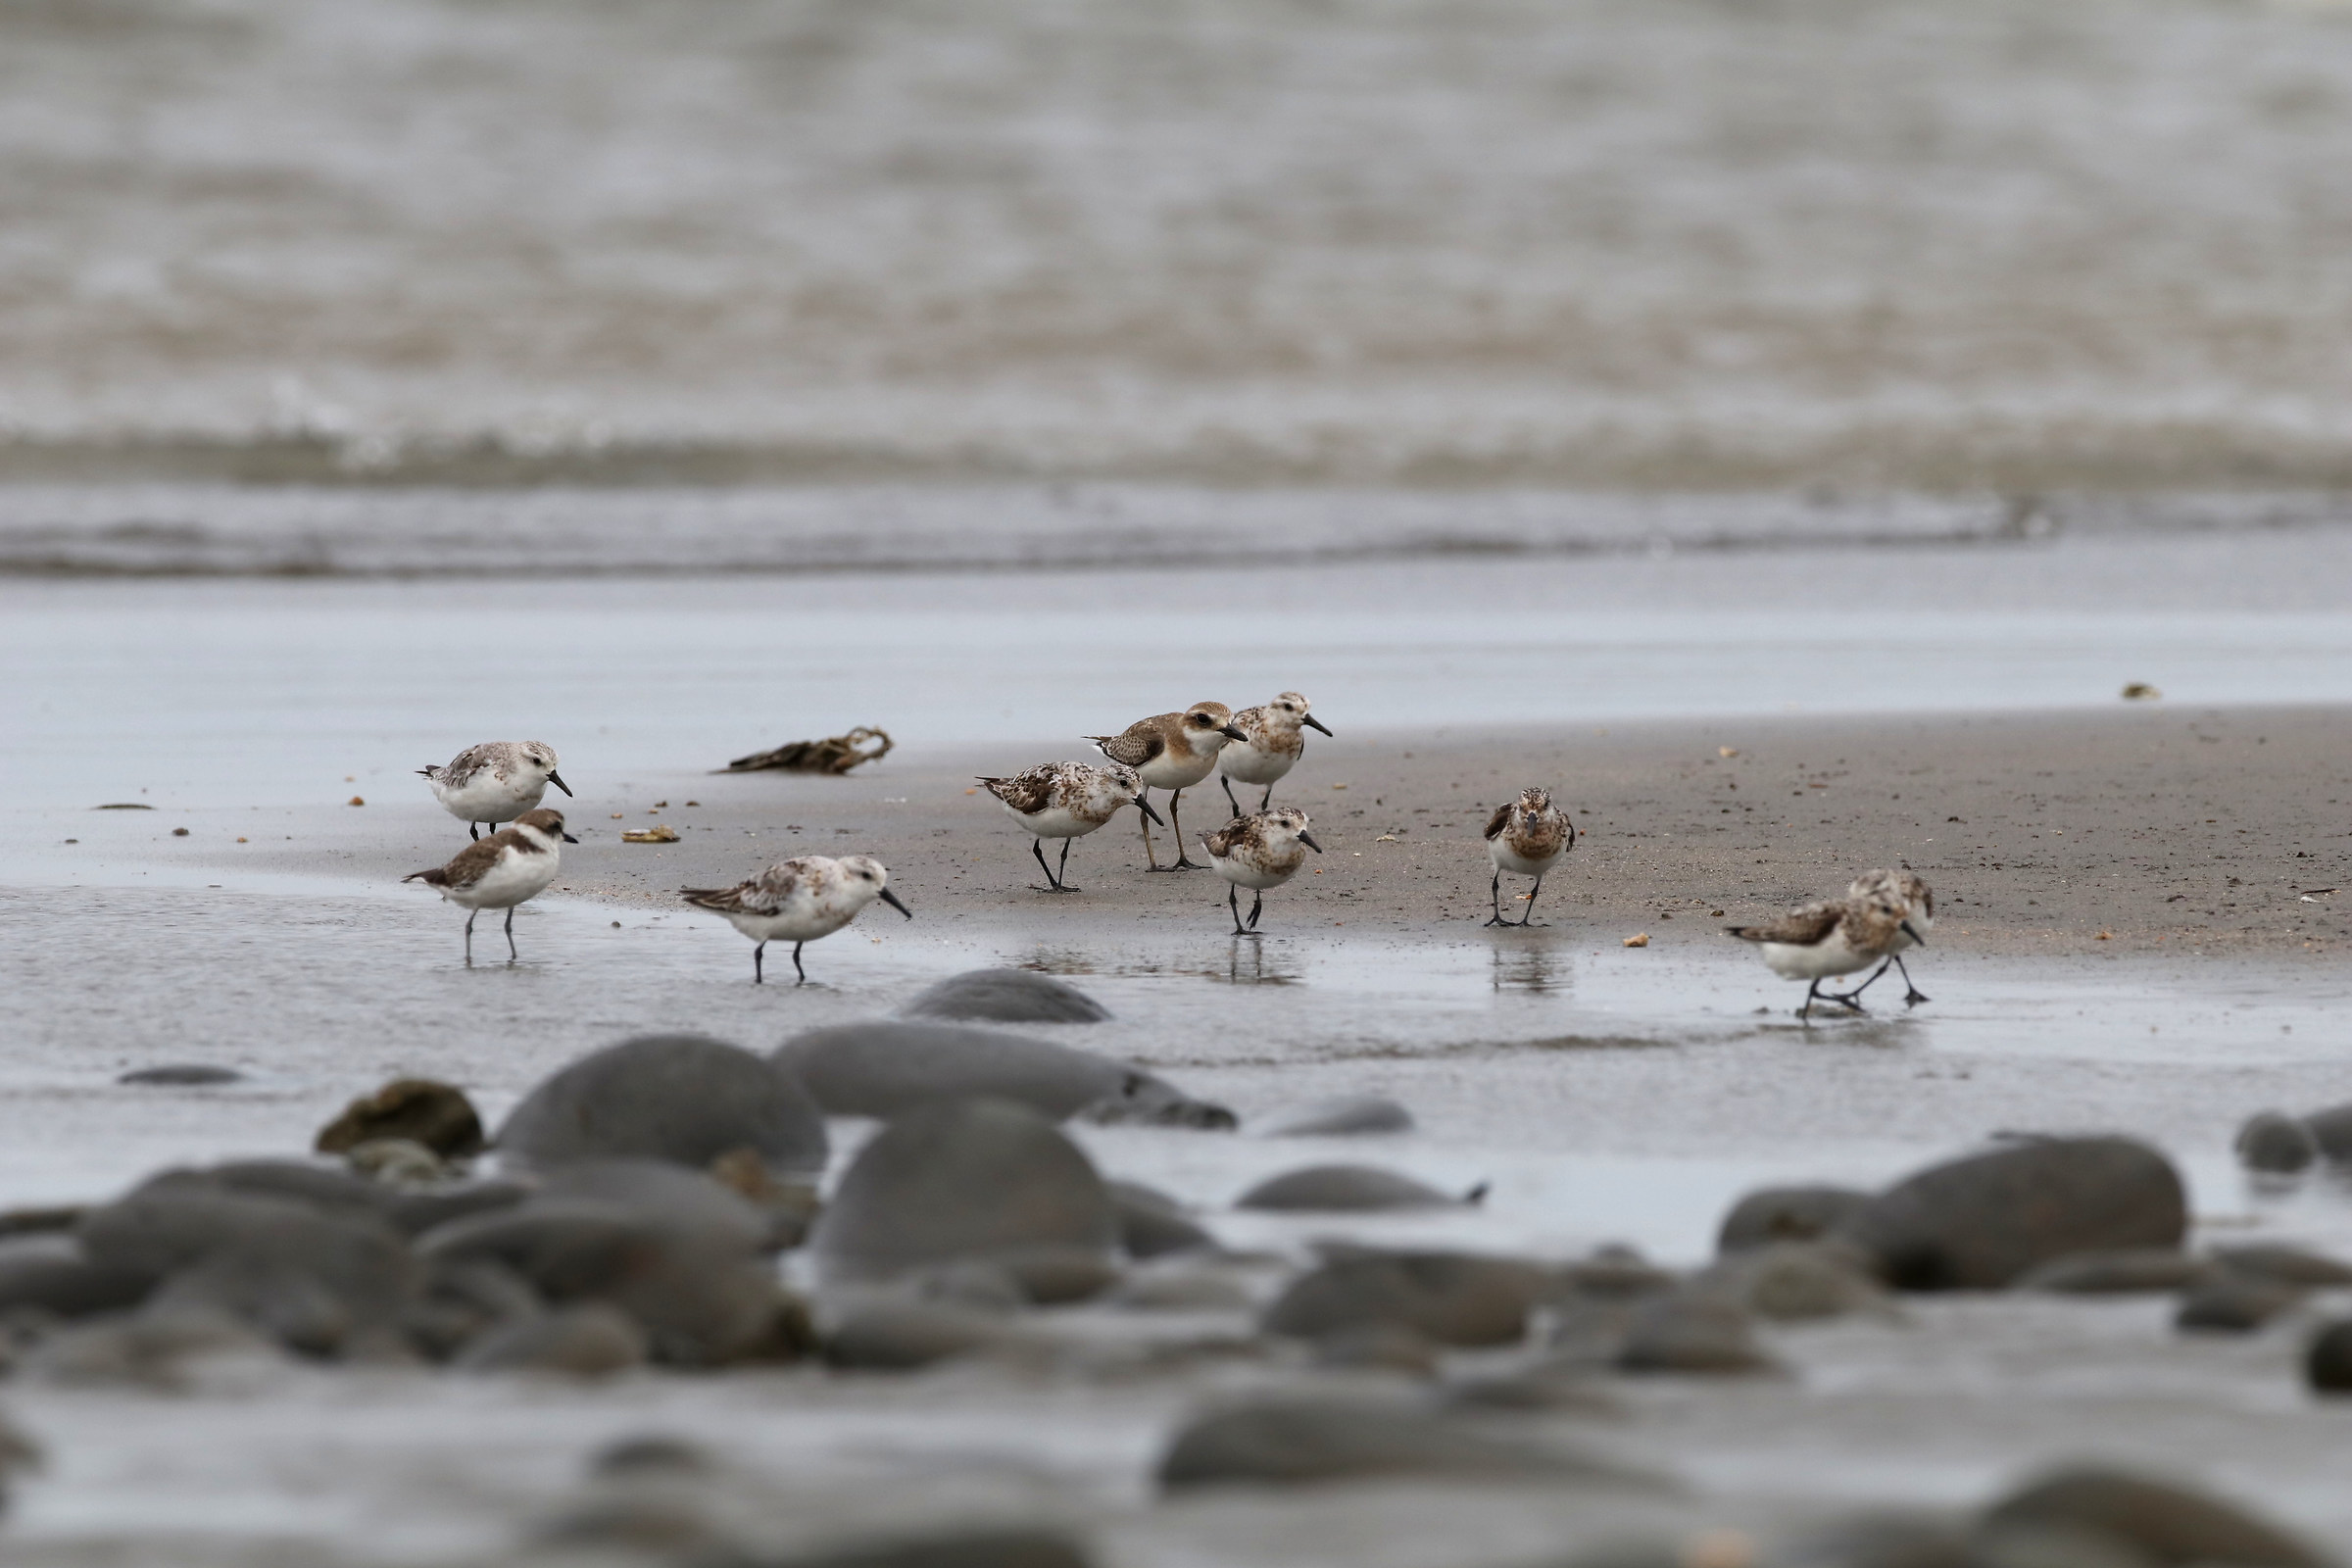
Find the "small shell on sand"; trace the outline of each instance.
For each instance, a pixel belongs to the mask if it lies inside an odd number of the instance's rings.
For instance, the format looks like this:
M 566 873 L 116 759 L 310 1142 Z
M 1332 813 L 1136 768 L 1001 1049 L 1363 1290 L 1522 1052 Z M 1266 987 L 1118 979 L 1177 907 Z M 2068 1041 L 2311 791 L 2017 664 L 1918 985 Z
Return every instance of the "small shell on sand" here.
M 1623 940 L 1623 946 L 1627 948 L 1645 948 L 1649 943 L 1648 933 L 1641 933 Z
M 657 825 L 651 828 L 624 831 L 621 836 L 623 843 L 677 843 L 680 837 L 675 830 L 665 825 Z

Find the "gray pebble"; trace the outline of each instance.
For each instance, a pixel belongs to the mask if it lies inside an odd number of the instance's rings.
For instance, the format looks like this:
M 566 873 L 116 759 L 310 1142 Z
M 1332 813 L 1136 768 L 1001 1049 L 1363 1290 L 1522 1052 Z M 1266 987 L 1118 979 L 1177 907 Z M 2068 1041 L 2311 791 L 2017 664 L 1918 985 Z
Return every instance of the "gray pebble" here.
M 2168 1248 L 2100 1250 L 2070 1253 L 2037 1265 L 2014 1281 L 2014 1289 L 2061 1294 L 2097 1295 L 2143 1294 L 2176 1291 L 2204 1282 L 2218 1271 L 2213 1260 Z
M 1269 1334 L 1318 1340 L 1354 1327 L 1383 1324 L 1404 1328 L 1441 1345 L 1483 1348 L 1517 1343 L 1525 1337 L 1530 1312 L 1552 1283 L 1540 1266 L 1515 1260 L 1443 1251 L 1382 1252 L 1365 1250 L 1337 1254 L 1292 1283 L 1264 1314 L 1261 1326 Z
M 2322 1155 L 2330 1161 L 2339 1162 L 2352 1161 L 2352 1102 L 2322 1110 L 2304 1118 L 2305 1125 L 2311 1133 Z
M 2328 1555 L 2230 1502 L 2166 1479 L 2093 1467 L 2068 1469 L 2032 1483 L 1986 1510 L 1986 1524 L 2062 1526 L 2099 1532 L 2134 1547 L 2161 1564 L 2225 1563 L 2250 1568 L 2334 1568 Z
M 1214 1237 L 1188 1217 L 1176 1200 L 1141 1184 L 1114 1180 L 1106 1184 L 1120 1229 L 1121 1246 L 1131 1258 L 1148 1258 L 1175 1252 L 1213 1247 Z
M 1235 1200 L 1237 1208 L 1283 1211 L 1367 1211 L 1448 1206 L 1477 1201 L 1485 1195 L 1483 1186 L 1461 1199 L 1402 1175 L 1369 1166 L 1336 1164 L 1307 1167 L 1274 1176 L 1255 1185 Z
M 1280 1399 L 1252 1403 L 1200 1417 L 1180 1430 L 1157 1468 L 1160 1485 L 1172 1491 L 1224 1484 L 1298 1485 L 1377 1476 L 1419 1476 L 1473 1480 L 1627 1480 L 1588 1460 L 1513 1439 L 1494 1436 L 1479 1427 L 1420 1409 L 1335 1400 Z
M 1871 1194 L 1833 1186 L 1769 1187 L 1747 1194 L 1727 1213 L 1719 1228 L 1717 1251 L 1727 1253 L 1780 1242 L 1811 1241 L 1827 1236 L 1870 1203 Z
M 2239 1163 L 2251 1171 L 2290 1175 L 2308 1169 L 2319 1157 L 2319 1146 L 2310 1128 L 2302 1121 L 2275 1111 L 2263 1111 L 2249 1118 L 2240 1128 L 2233 1143 Z
M 1004 1331 L 1002 1321 L 986 1313 L 934 1302 L 880 1297 L 858 1301 L 839 1312 L 832 1330 L 822 1336 L 823 1355 L 835 1366 L 866 1370 L 912 1370 L 988 1348 L 1002 1341 Z
M 1643 1300 L 1634 1308 L 1615 1361 L 1620 1370 L 1642 1373 L 1744 1374 L 1773 1370 L 1776 1364 L 1754 1340 L 1750 1318 L 1734 1303 L 1693 1293 L 1680 1293 Z
M 119 1084 L 167 1087 L 209 1086 L 242 1081 L 245 1075 L 237 1070 L 216 1065 L 196 1063 L 173 1063 L 123 1072 L 117 1080 Z
M 461 1369 L 481 1372 L 546 1372 L 580 1377 L 605 1376 L 645 1362 L 648 1348 L 645 1333 L 630 1315 L 607 1304 L 588 1302 L 511 1322 L 492 1330 L 465 1348 L 453 1363 Z
M 890 1117 L 929 1102 L 985 1096 L 1018 1102 L 1056 1121 L 1084 1112 L 1143 1123 L 1209 1127 L 1234 1125 L 1230 1111 L 1189 1098 L 1157 1077 L 1119 1060 L 1055 1043 L 952 1023 L 890 1020 L 844 1025 L 810 1031 L 786 1041 L 770 1058 L 798 1079 L 828 1114 Z
M 1276 1113 L 1255 1128 L 1262 1137 L 1352 1136 L 1405 1132 L 1416 1125 L 1409 1111 L 1396 1102 L 1376 1096 L 1356 1096 L 1316 1102 Z
M 2322 1288 L 2352 1285 L 2352 1266 L 2338 1259 L 2288 1245 L 2256 1243 L 2212 1248 L 2213 1259 L 2233 1274 L 2293 1285 Z
M 1856 1312 L 1888 1310 L 1890 1303 L 1864 1254 L 1835 1242 L 1777 1243 L 1733 1253 L 1692 1278 L 1691 1287 L 1734 1303 L 1757 1317 L 1773 1321 L 1803 1321 L 1835 1317 Z
M 925 990 L 901 1009 L 906 1016 L 948 1019 L 975 1019 L 1010 1023 L 1086 1023 L 1103 1021 L 1112 1015 L 1097 1002 L 1069 984 L 1035 971 L 1015 968 L 976 970 L 954 976 Z
M 733 1046 L 698 1035 L 665 1035 L 635 1038 L 575 1061 L 545 1080 L 517 1104 L 497 1133 L 497 1147 L 510 1157 L 544 1167 L 584 1158 L 652 1157 L 702 1169 L 720 1156 L 748 1147 L 777 1170 L 817 1171 L 825 1164 L 827 1144 L 822 1112 L 791 1075 Z
M 2226 1273 L 2184 1292 L 2175 1316 L 2175 1327 L 2184 1332 L 2249 1333 L 2299 1304 L 2307 1294 L 2298 1286 Z

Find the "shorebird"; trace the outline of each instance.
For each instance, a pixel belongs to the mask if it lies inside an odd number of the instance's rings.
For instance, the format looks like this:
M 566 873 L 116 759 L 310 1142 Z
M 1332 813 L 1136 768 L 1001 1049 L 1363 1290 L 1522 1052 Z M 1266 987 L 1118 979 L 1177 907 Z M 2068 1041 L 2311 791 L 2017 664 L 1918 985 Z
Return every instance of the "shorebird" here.
M 740 932 L 755 942 L 755 984 L 763 983 L 763 951 L 769 940 L 790 940 L 798 983 L 807 983 L 800 954 L 804 945 L 844 928 L 878 898 L 911 919 L 911 912 L 887 887 L 887 870 L 879 860 L 863 855 L 835 858 L 809 855 L 775 863 L 749 880 L 724 889 L 681 889 L 680 894 L 686 903 L 721 914 Z
M 1243 813 L 1232 789 L 1231 780 L 1266 786 L 1258 811 L 1269 809 L 1272 786 L 1290 771 L 1303 754 L 1303 727 L 1310 727 L 1329 736 L 1332 732 L 1310 714 L 1308 699 L 1300 693 L 1286 690 L 1265 706 L 1245 709 L 1232 715 L 1233 726 L 1243 733 L 1243 741 L 1220 750 L 1217 760 L 1223 787 L 1236 816 Z
M 1009 777 L 981 776 L 977 780 L 1033 837 L 1033 852 L 1050 882 L 1042 891 L 1064 893 L 1080 891 L 1070 886 L 1042 854 L 1042 839 L 1061 838 L 1060 871 L 1065 871 L 1071 840 L 1102 828 L 1122 806 L 1132 803 L 1152 821 L 1161 820 L 1143 795 L 1143 785 L 1135 769 L 1115 763 L 1107 766 L 1066 761 L 1041 764 Z
M 1517 926 L 1528 926 L 1544 877 L 1573 846 L 1578 835 L 1566 813 L 1551 805 L 1547 790 L 1530 787 L 1515 800 L 1496 808 L 1483 832 L 1494 872 L 1491 887 L 1492 917 L 1487 926 L 1512 925 L 1501 917 L 1499 907 L 1499 881 L 1504 871 L 1536 878 L 1527 900 L 1527 908 Z
M 470 943 L 475 916 L 484 908 L 504 908 L 507 912 L 504 926 L 512 961 L 518 956 L 513 937 L 513 909 L 545 890 L 559 873 L 560 844 L 579 842 L 565 832 L 564 814 L 553 808 L 537 808 L 524 811 L 508 827 L 472 843 L 445 865 L 413 873 L 402 881 L 421 881 L 440 892 L 444 900 L 470 910 L 465 927 L 466 960 L 470 965 Z
M 1875 885 L 1862 894 L 1808 904 L 1766 925 L 1726 927 L 1731 936 L 1761 945 L 1766 965 L 1785 979 L 1808 979 L 1812 984 L 1796 1014 L 1810 1024 L 1810 1008 L 1825 978 L 1856 972 L 1890 956 L 1905 936 L 1924 946 L 1920 932 L 1910 919 L 1907 902 L 1897 891 Z M 1828 997 L 1857 1012 L 1864 1010 L 1851 995 Z
M 1214 867 L 1230 883 L 1228 898 L 1237 936 L 1253 934 L 1262 908 L 1262 891 L 1287 883 L 1304 863 L 1306 852 L 1323 853 L 1308 831 L 1308 814 L 1293 808 L 1277 811 L 1240 816 L 1201 840 Z M 1246 927 L 1238 907 L 1238 887 L 1250 885 L 1255 892 Z
M 542 742 L 487 742 L 465 749 L 445 766 L 429 766 L 419 769 L 444 808 L 468 824 L 469 839 L 479 839 L 478 823 L 494 828 L 538 807 L 550 782 L 569 796 L 573 794 L 559 775 L 556 750 Z
M 1857 1004 L 1862 993 L 1883 976 L 1889 964 L 1901 970 L 1906 984 L 1905 1004 L 1907 1007 L 1931 1000 L 1911 982 L 1900 953 L 1924 942 L 1924 935 L 1934 924 L 1934 895 L 1924 879 L 1908 869 L 1878 868 L 1866 871 L 1849 886 L 1848 898 L 1862 898 L 1884 891 L 1902 902 L 1908 909 L 1908 918 L 1879 969 L 1843 997 L 1832 996 L 1830 1000 Z
M 1158 867 L 1147 820 L 1142 826 L 1150 871 L 1201 869 L 1188 858 L 1181 834 L 1179 806 L 1182 790 L 1204 779 L 1215 765 L 1218 751 L 1230 741 L 1247 741 L 1247 735 L 1233 724 L 1231 711 L 1220 703 L 1200 702 L 1182 711 L 1159 714 L 1136 722 L 1116 736 L 1086 736 L 1107 760 L 1136 770 L 1144 786 L 1170 789 L 1169 827 L 1178 844 L 1178 858 L 1170 867 Z

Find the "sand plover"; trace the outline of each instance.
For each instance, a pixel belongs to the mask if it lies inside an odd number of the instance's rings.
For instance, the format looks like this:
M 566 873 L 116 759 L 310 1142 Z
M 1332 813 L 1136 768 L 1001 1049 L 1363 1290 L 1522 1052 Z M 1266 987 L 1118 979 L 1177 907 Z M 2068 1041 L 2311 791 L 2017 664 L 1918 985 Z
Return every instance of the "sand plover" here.
M 1116 736 L 1085 736 L 1110 760 L 1136 770 L 1144 786 L 1170 789 L 1169 828 L 1178 846 L 1178 858 L 1169 868 L 1157 866 L 1148 820 L 1142 825 L 1150 871 L 1200 869 L 1188 857 L 1181 835 L 1179 806 L 1182 790 L 1204 779 L 1215 765 L 1218 752 L 1229 742 L 1249 738 L 1233 724 L 1231 711 L 1220 703 L 1200 702 L 1182 711 L 1165 713 L 1139 720 Z
M 774 863 L 752 879 L 724 889 L 680 889 L 686 903 L 721 914 L 741 933 L 755 941 L 755 983 L 763 983 L 762 954 L 769 940 L 791 940 L 798 984 L 807 982 L 801 958 L 802 946 L 844 928 L 878 898 L 910 919 L 912 913 L 887 887 L 887 870 L 879 860 L 863 855 L 836 858 L 810 855 Z
M 524 811 L 508 827 L 476 841 L 443 866 L 413 873 L 402 881 L 421 881 L 440 892 L 444 900 L 470 910 L 465 927 L 466 960 L 470 964 L 470 942 L 475 917 L 483 908 L 503 908 L 511 961 L 517 957 L 513 935 L 513 910 L 550 886 L 559 872 L 560 844 L 579 842 L 565 832 L 564 814 L 553 808 L 537 808 Z
M 1726 927 L 1731 936 L 1761 945 L 1767 965 L 1784 979 L 1807 979 L 1812 983 L 1797 1015 L 1810 1023 L 1810 1006 L 1819 998 L 1822 979 L 1856 972 L 1892 956 L 1896 944 L 1906 936 L 1924 946 L 1924 940 L 1909 918 L 1909 906 L 1900 893 L 1875 884 L 1867 893 L 1813 903 L 1799 907 L 1768 925 Z M 1851 996 L 1829 996 L 1856 1012 L 1864 1010 Z
M 1235 917 L 1235 935 L 1253 934 L 1260 916 L 1263 891 L 1287 883 L 1302 865 L 1309 850 L 1321 855 L 1320 845 L 1308 834 L 1308 814 L 1294 808 L 1236 817 L 1214 833 L 1200 838 L 1213 865 L 1229 883 L 1229 906 Z M 1252 887 L 1254 900 L 1245 927 L 1238 906 L 1238 887 Z
M 1233 714 L 1232 722 L 1245 739 L 1219 751 L 1217 760 L 1222 786 L 1237 816 L 1243 813 L 1232 789 L 1231 780 L 1265 786 L 1258 811 L 1269 809 L 1272 787 L 1297 763 L 1303 752 L 1303 727 L 1310 727 L 1329 736 L 1332 732 L 1310 714 L 1308 698 L 1295 691 L 1285 691 L 1265 706 L 1245 709 Z
M 445 766 L 427 766 L 416 771 L 427 780 L 438 802 L 452 814 L 468 823 L 469 839 L 478 838 L 478 823 L 495 827 L 538 807 L 550 782 L 569 796 L 573 793 L 560 777 L 556 750 L 542 742 L 487 742 L 465 749 Z
M 1544 877 L 1573 846 L 1578 835 L 1566 813 L 1552 805 L 1546 790 L 1532 787 L 1495 810 L 1483 831 L 1494 871 L 1491 887 L 1492 917 L 1488 926 L 1515 924 L 1502 919 L 1499 908 L 1499 881 L 1505 871 L 1535 878 L 1519 927 L 1528 925 Z
M 1844 997 L 1831 997 L 1834 1001 L 1854 1002 L 1891 966 L 1901 969 L 1906 985 L 1905 1004 L 1909 1006 L 1931 1000 L 1912 983 L 1900 956 L 1903 951 L 1924 943 L 1926 933 L 1934 924 L 1934 895 L 1923 879 L 1907 868 L 1867 870 L 1848 887 L 1848 899 L 1863 898 L 1884 890 L 1907 906 L 1908 918 L 1879 969 Z
M 1104 766 L 1076 762 L 1056 762 L 1038 765 L 1011 777 L 979 776 L 978 783 L 1002 804 L 1009 814 L 1033 835 L 1033 852 L 1050 882 L 1042 891 L 1061 893 L 1077 892 L 1043 856 L 1042 839 L 1061 838 L 1060 871 L 1065 871 L 1071 840 L 1104 826 L 1119 808 L 1132 803 L 1152 821 L 1161 820 L 1144 797 L 1142 780 L 1133 768 L 1117 764 Z

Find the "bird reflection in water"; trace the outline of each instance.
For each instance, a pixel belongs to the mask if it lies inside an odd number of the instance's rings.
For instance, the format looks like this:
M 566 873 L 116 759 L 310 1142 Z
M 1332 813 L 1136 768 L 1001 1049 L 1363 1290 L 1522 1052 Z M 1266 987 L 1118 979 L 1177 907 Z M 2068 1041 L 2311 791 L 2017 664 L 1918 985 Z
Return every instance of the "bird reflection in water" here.
M 1544 994 L 1571 989 L 1574 969 L 1566 956 L 1544 947 L 1497 946 L 1492 954 L 1491 986 L 1495 993 L 1518 992 Z

